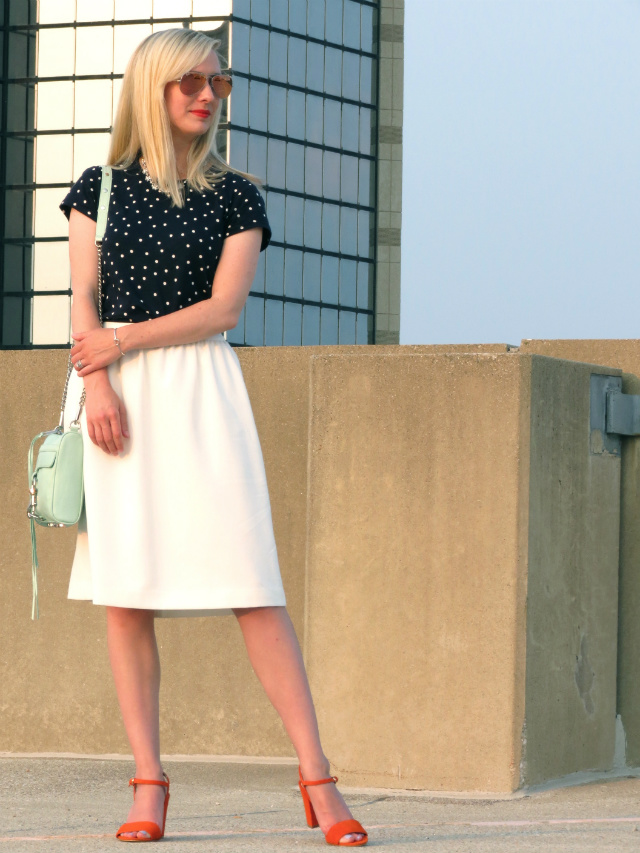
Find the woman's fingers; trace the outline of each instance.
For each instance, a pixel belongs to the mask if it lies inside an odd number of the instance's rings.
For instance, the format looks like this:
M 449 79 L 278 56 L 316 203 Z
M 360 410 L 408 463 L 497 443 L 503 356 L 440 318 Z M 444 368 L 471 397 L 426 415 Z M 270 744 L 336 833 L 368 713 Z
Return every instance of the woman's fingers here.
M 121 402 L 120 407 L 120 422 L 121 426 L 122 434 L 126 439 L 130 437 L 128 422 L 128 417 L 125 406 L 123 402 Z

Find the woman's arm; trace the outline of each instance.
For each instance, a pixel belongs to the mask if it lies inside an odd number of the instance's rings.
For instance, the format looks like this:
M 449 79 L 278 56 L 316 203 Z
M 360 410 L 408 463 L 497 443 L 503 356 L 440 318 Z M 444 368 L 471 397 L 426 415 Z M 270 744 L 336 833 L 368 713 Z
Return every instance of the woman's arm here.
M 122 353 L 135 349 L 159 347 L 196 342 L 235 327 L 247 298 L 256 270 L 262 238 L 262 228 L 255 228 L 226 237 L 213 282 L 211 298 L 163 316 L 143 322 L 123 324 L 117 331 Z M 80 359 L 83 366 L 79 373 L 82 378 L 98 371 L 117 359 L 120 355 L 111 330 L 96 329 L 94 325 L 73 336 L 76 343 L 71 352 L 74 364 Z
M 69 247 L 73 298 L 71 312 L 72 330 L 101 330 L 97 307 L 97 273 L 98 255 L 95 243 L 96 223 L 88 217 L 72 208 L 69 221 Z M 106 452 L 115 455 L 123 449 L 122 437 L 129 437 L 125 406 L 113 390 L 105 367 L 96 370 L 85 378 L 87 431 L 92 441 Z M 76 361 L 72 348 L 72 362 Z

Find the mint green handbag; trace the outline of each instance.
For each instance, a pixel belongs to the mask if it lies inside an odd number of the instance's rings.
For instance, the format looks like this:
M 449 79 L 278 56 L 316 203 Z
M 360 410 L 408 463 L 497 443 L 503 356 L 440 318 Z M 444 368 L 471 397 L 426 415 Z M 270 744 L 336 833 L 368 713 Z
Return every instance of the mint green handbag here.
M 80 429 L 80 418 L 86 395 L 83 389 L 77 414 L 66 431 L 64 425 L 64 415 L 69 382 L 73 369 L 70 355 L 62 399 L 59 425 L 53 429 L 39 433 L 31 442 L 28 455 L 28 476 L 31 499 L 27 511 L 31 529 L 33 598 L 31 619 L 39 618 L 37 576 L 38 565 L 35 524 L 47 527 L 64 527 L 76 525 L 80 517 L 84 500 L 83 475 L 83 440 Z M 109 167 L 102 167 L 102 174 L 95 242 L 98 250 L 98 313 L 102 325 L 102 268 L 101 247 L 107 220 L 113 170 Z M 40 447 L 34 464 L 34 446 L 41 438 L 45 439 Z

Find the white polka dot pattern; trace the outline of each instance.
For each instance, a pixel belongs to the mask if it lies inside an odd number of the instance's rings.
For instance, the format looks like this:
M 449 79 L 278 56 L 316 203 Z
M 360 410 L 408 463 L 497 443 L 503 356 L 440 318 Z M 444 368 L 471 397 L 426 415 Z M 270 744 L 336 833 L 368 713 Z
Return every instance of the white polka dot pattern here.
M 108 222 L 103 243 L 103 317 L 104 321 L 137 322 L 170 313 L 211 297 L 213 279 L 226 237 L 253 228 L 263 228 L 261 250 L 268 245 L 271 233 L 262 196 L 253 184 L 241 176 L 228 172 L 212 190 L 201 193 L 187 186 L 184 208 L 175 207 L 168 196 L 152 188 L 137 162 L 126 170 L 114 169 Z M 73 207 L 96 222 L 101 166 L 94 166 L 84 172 L 59 206 L 68 218 Z

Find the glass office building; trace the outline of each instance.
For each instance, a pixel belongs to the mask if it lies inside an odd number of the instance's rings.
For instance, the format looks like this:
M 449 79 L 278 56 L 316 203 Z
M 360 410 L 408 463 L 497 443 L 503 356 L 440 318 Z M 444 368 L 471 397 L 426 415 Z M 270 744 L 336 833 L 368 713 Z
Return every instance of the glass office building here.
M 389 133 L 379 125 L 381 38 L 398 43 L 397 0 L 130 0 L 52 0 L 5 2 L 2 6 L 3 33 L 0 240 L 0 345 L 5 348 L 68 345 L 70 330 L 70 288 L 66 221 L 57 205 L 85 168 L 104 161 L 125 65 L 135 46 L 151 32 L 172 27 L 191 27 L 221 39 L 221 60 L 234 71 L 234 91 L 223 107 L 218 146 L 232 164 L 261 178 L 273 233 L 272 245 L 261 256 L 256 278 L 238 326 L 226 335 L 236 346 L 376 343 L 378 280 L 389 290 L 388 274 L 395 245 L 399 273 L 399 230 L 380 218 L 381 151 L 392 168 Z

